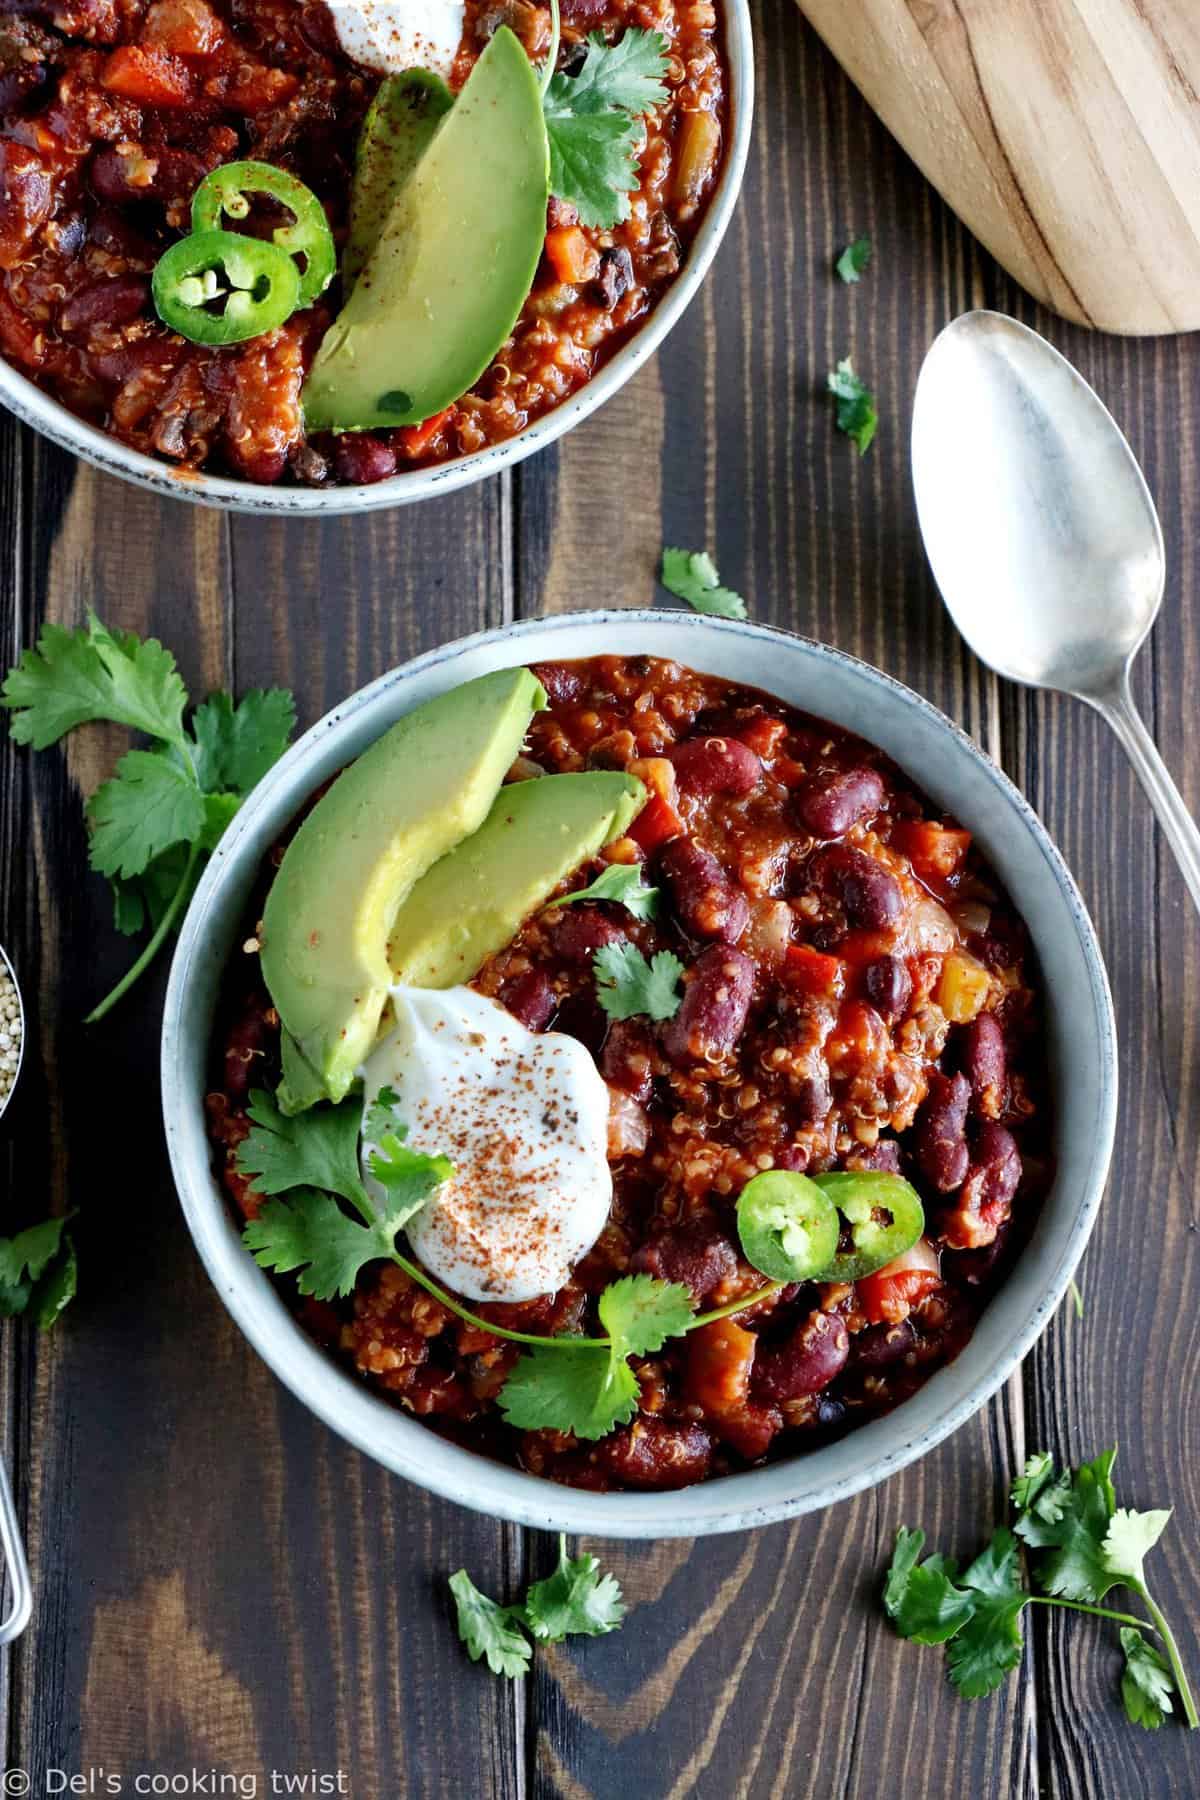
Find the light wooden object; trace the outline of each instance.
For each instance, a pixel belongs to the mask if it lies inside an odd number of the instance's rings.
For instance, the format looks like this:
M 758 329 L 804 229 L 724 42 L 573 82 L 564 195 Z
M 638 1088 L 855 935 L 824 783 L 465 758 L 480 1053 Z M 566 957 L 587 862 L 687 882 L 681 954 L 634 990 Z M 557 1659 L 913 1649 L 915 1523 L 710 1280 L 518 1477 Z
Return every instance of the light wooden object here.
M 1000 263 L 1039 300 L 1078 323 L 1127 334 L 1162 334 L 1200 328 L 1200 0 L 799 0 L 801 8 L 881 117 L 941 194 Z

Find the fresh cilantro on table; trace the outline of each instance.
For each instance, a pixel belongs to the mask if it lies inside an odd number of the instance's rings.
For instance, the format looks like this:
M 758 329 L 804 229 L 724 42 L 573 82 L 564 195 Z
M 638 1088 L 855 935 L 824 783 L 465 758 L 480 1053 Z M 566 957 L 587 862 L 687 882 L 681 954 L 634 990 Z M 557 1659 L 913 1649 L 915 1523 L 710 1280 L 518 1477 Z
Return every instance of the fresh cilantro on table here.
M 666 98 L 667 41 L 660 33 L 636 28 L 627 29 L 618 42 L 610 46 L 598 31 L 589 35 L 584 63 L 576 75 L 553 74 L 544 96 L 544 113 L 550 149 L 552 195 L 575 206 L 583 225 L 608 229 L 630 217 L 630 192 L 638 186 L 637 158 L 646 135 L 639 116 Z
M 838 428 L 853 440 L 861 456 L 865 454 L 874 440 L 878 425 L 878 415 L 875 397 L 854 371 L 851 359 L 846 357 L 827 378 L 827 390 L 836 400 L 836 420 Z
M 1040 1604 L 1088 1613 L 1118 1622 L 1126 1663 L 1121 1692 L 1128 1719 L 1152 1730 L 1162 1723 L 1177 1692 L 1187 1724 L 1194 1728 L 1200 1721 L 1172 1632 L 1144 1585 L 1144 1560 L 1169 1521 L 1169 1511 L 1134 1512 L 1117 1506 L 1111 1473 L 1116 1451 L 1109 1451 L 1072 1472 L 1058 1473 L 1048 1452 L 1031 1455 L 1011 1489 L 1016 1534 L 1001 1526 L 975 1561 L 960 1575 L 954 1563 L 937 1555 L 920 1561 L 925 1534 L 900 1527 L 883 1594 L 885 1608 L 900 1636 L 925 1644 L 945 1643 L 949 1676 L 963 1697 L 976 1698 L 995 1690 L 1019 1663 L 1024 1646 L 1018 1618 L 1026 1605 Z M 1098 1604 L 1118 1584 L 1137 1594 L 1150 1617 L 1143 1620 Z M 1017 1537 L 1038 1554 L 1031 1571 L 1036 1592 L 1026 1585 L 1020 1564 Z M 1141 1635 L 1144 1630 L 1155 1630 L 1163 1642 L 1166 1658 Z
M 660 579 L 663 586 L 699 613 L 735 619 L 744 619 L 747 615 L 746 603 L 738 593 L 721 585 L 714 561 L 708 553 L 669 547 L 663 549 Z
M 586 900 L 591 901 L 603 900 L 622 905 L 634 916 L 641 919 L 651 919 L 657 916 L 660 903 L 659 889 L 642 882 L 642 865 L 613 863 L 608 865 L 589 885 L 549 902 L 551 908 Z
M 30 1312 L 42 1330 L 50 1328 L 76 1293 L 77 1265 L 73 1242 L 66 1228 L 70 1215 L 48 1219 L 0 1242 L 0 1316 L 9 1317 Z
M 462 1568 L 448 1582 L 456 1604 L 458 1632 L 473 1661 L 484 1657 L 493 1673 L 514 1678 L 527 1673 L 533 1649 L 521 1626 L 540 1643 L 560 1642 L 569 1635 L 600 1636 L 619 1628 L 626 1611 L 619 1584 L 611 1573 L 601 1574 L 598 1558 L 586 1552 L 573 1559 L 568 1556 L 565 1534 L 560 1534 L 558 1565 L 551 1575 L 530 1585 L 523 1603 L 504 1606 L 481 1592 Z
M 185 723 L 188 695 L 172 655 L 156 640 L 107 629 L 91 611 L 86 624 L 74 630 L 48 623 L 34 649 L 27 649 L 0 689 L 0 704 L 10 710 L 13 740 L 43 750 L 79 726 L 98 721 L 115 723 L 154 739 L 154 748 L 129 750 L 88 802 L 91 865 L 111 881 L 116 928 L 129 936 L 149 926 L 152 936 L 121 982 L 88 1016 L 88 1023 L 105 1015 L 150 964 L 192 894 L 203 862 L 250 790 L 284 752 L 295 723 L 293 699 L 285 690 L 253 691 L 236 704 L 227 694 L 217 693 L 194 710 L 190 730 Z
M 873 254 L 873 245 L 869 236 L 862 235 L 847 245 L 836 261 L 836 273 L 845 284 L 857 284 L 870 262 Z
M 659 1021 L 673 1018 L 683 998 L 677 988 L 685 966 L 672 952 L 659 951 L 649 961 L 635 945 L 626 942 L 604 945 L 593 954 L 597 999 L 602 1009 L 613 1019 L 622 1020 L 642 1014 Z

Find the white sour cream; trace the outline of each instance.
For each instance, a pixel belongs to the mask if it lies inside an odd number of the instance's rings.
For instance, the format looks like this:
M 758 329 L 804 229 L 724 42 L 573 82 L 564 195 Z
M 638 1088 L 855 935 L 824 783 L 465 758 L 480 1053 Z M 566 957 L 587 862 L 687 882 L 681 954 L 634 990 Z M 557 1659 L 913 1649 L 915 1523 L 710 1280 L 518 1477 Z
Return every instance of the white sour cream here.
M 394 74 L 418 67 L 449 78 L 463 34 L 464 5 L 461 0 L 327 0 L 344 54 L 363 65 L 384 74 Z
M 497 1003 L 462 985 L 439 991 L 400 987 L 391 990 L 396 1026 L 374 1049 L 363 1068 L 365 1110 L 385 1086 L 399 1095 L 396 1119 L 408 1125 L 410 1147 L 450 1158 L 456 1172 L 408 1224 L 408 1237 L 422 1263 L 454 1292 L 476 1300 L 520 1301 L 557 1291 L 575 1263 L 592 1247 L 607 1218 L 613 1192 L 607 1158 L 608 1090 L 588 1052 L 575 1038 L 556 1032 L 532 1033 Z M 381 1202 L 386 1197 L 367 1171 L 372 1144 L 363 1142 L 364 1179 Z

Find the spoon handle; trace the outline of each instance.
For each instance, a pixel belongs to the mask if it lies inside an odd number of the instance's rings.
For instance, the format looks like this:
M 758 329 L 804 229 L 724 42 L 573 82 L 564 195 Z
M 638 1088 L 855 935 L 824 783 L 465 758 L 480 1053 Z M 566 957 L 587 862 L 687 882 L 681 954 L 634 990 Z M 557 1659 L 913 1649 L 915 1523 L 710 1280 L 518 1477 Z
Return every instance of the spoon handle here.
M 1133 701 L 1126 670 L 1118 687 L 1110 695 L 1088 696 L 1091 703 L 1109 723 L 1122 743 L 1154 809 L 1189 889 L 1194 904 L 1200 911 L 1200 832 L 1164 763 Z

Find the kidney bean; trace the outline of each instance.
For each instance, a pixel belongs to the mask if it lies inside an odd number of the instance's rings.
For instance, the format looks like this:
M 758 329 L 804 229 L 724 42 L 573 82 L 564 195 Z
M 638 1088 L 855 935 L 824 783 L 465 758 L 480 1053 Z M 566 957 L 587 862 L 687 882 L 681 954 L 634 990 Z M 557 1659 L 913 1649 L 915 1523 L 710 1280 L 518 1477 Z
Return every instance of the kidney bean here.
M 569 995 L 561 1002 L 556 1020 L 556 1029 L 575 1037 L 589 1050 L 595 1060 L 599 1060 L 609 1025 L 609 1019 L 596 1001 L 594 989 L 590 987 L 585 990 Z
M 804 1173 L 808 1168 L 811 1158 L 811 1150 L 808 1146 L 793 1144 L 784 1146 L 775 1153 L 775 1168 L 791 1172 Z
M 667 1054 L 678 1067 L 699 1062 L 718 1062 L 733 1050 L 746 1024 L 755 978 L 755 964 L 735 948 L 714 945 L 701 956 L 692 970 L 679 1010 L 664 1028 L 662 1043 Z
M 856 1148 L 846 1156 L 845 1165 L 848 1170 L 902 1174 L 902 1158 L 899 1144 L 893 1139 L 881 1138 L 873 1146 Z
M 88 285 L 76 292 L 64 305 L 60 317 L 61 328 L 67 335 L 84 334 L 101 325 L 117 326 L 130 322 L 144 310 L 149 296 L 149 281 L 140 275 L 124 275 L 104 278 Z
M 867 998 L 885 1020 L 892 1022 L 904 1016 L 912 994 L 912 980 L 906 965 L 900 958 L 888 955 L 879 958 L 869 964 L 864 971 L 864 990 Z
M 397 456 L 391 446 L 369 433 L 347 433 L 336 436 L 334 443 L 334 464 L 337 478 L 340 482 L 352 485 L 371 485 L 394 475 L 397 467 Z
M 1001 1125 L 988 1121 L 979 1128 L 972 1145 L 970 1182 L 978 1173 L 982 1208 L 1007 1208 L 1016 1192 L 1022 1173 L 1022 1162 L 1016 1142 L 1011 1133 Z
M 777 1403 L 797 1399 L 825 1388 L 843 1369 L 850 1355 L 850 1339 L 844 1320 L 833 1314 L 815 1311 L 780 1345 L 760 1346 L 754 1369 L 754 1394 L 761 1400 Z
M 761 784 L 763 773 L 762 762 L 749 747 L 732 737 L 705 736 L 691 738 L 666 753 L 675 768 L 680 790 L 693 796 L 706 797 L 717 794 L 745 795 Z
M 675 909 L 687 931 L 698 937 L 714 938 L 725 944 L 736 944 L 745 932 L 751 914 L 746 896 L 732 883 L 715 855 L 689 839 L 681 837 L 668 842 L 661 854 L 660 865 L 669 885 Z
M 680 1488 L 701 1480 L 708 1474 L 712 1455 L 712 1439 L 708 1432 L 696 1424 L 673 1425 L 652 1416 L 640 1416 L 627 1428 L 604 1439 L 597 1450 L 598 1458 L 616 1478 L 633 1487 L 662 1490 Z
M 872 1371 L 884 1368 L 902 1359 L 912 1351 L 916 1342 L 916 1331 L 910 1319 L 906 1318 L 898 1324 L 881 1324 L 872 1326 L 852 1338 L 852 1360 L 856 1366 Z
M 142 263 L 149 269 L 157 259 L 157 251 L 148 239 L 133 229 L 126 218 L 114 208 L 100 207 L 88 225 L 88 240 L 111 255 L 122 257 L 129 262 Z
M 559 910 L 554 929 L 554 947 L 556 952 L 568 962 L 589 963 L 595 951 L 607 945 L 625 941 L 626 933 L 596 907 L 572 905 Z
M 91 187 L 99 198 L 114 204 L 153 201 L 164 204 L 189 197 L 213 163 L 190 151 L 169 147 L 128 144 L 98 151 L 92 159 L 90 170 Z
M 35 150 L 12 139 L 0 139 L 0 268 L 15 269 L 25 257 L 35 234 L 50 215 L 53 206 L 55 187 L 51 173 Z
M 884 788 L 882 778 L 876 770 L 864 766 L 814 778 L 797 793 L 796 805 L 800 821 L 814 837 L 835 839 L 878 811 L 883 802 Z
M 1007 1079 L 1007 1055 L 1002 1026 L 993 1013 L 983 1012 L 971 1021 L 962 1034 L 962 1070 L 970 1084 L 973 1111 L 990 1120 L 996 1120 L 1003 1110 L 1006 1097 Z
M 951 1078 L 935 1070 L 930 1074 L 928 1095 L 917 1116 L 915 1128 L 915 1152 L 919 1168 L 932 1187 L 940 1193 L 949 1193 L 958 1188 L 966 1177 L 970 1159 L 965 1133 L 970 1090 L 967 1078 L 960 1073 Z
M 877 859 L 854 847 L 842 846 L 820 853 L 815 860 L 814 873 L 837 898 L 844 909 L 848 925 L 868 930 L 883 930 L 896 926 L 903 912 L 903 899 L 899 882 Z
M 534 1032 L 544 1030 L 555 1010 L 556 996 L 552 983 L 544 970 L 533 968 L 506 982 L 500 989 L 499 998 L 508 1011 L 530 1030 Z
M 800 1126 L 809 1126 L 821 1123 L 828 1115 L 832 1106 L 832 1096 L 827 1066 L 823 1057 L 819 1053 L 814 1055 L 806 1072 L 795 1080 L 791 1088 L 793 1124 Z
M 571 705 L 578 701 L 584 692 L 584 676 L 579 670 L 568 664 L 556 663 L 542 663 L 532 665 L 532 671 L 545 689 L 552 704 Z
M 649 1274 L 665 1281 L 681 1283 L 689 1289 L 698 1305 L 736 1275 L 739 1263 L 733 1244 L 713 1224 L 701 1219 L 693 1219 L 667 1228 L 650 1238 L 635 1251 L 631 1261 L 632 1271 Z
M 628 1094 L 642 1106 L 649 1102 L 652 1090 L 652 1047 L 644 1027 L 635 1020 L 613 1021 L 605 1041 L 600 1064 L 601 1072 L 605 1080 Z

